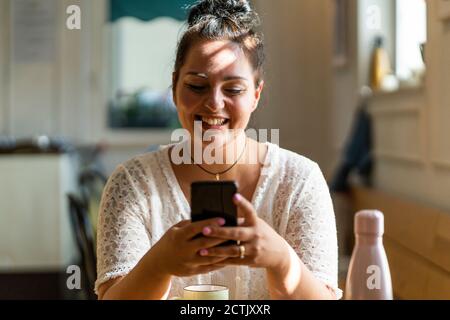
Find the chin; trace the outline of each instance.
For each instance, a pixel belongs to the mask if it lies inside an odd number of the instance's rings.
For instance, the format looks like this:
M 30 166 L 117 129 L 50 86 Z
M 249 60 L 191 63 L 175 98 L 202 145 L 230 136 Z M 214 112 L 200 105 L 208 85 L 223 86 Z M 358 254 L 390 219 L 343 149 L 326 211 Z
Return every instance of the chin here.
M 202 141 L 202 145 L 205 147 L 212 144 L 217 147 L 221 147 L 225 146 L 233 140 L 231 136 L 226 131 L 224 132 L 219 132 L 214 134 L 213 138 L 210 139 L 212 140 L 207 140 L 203 139 Z

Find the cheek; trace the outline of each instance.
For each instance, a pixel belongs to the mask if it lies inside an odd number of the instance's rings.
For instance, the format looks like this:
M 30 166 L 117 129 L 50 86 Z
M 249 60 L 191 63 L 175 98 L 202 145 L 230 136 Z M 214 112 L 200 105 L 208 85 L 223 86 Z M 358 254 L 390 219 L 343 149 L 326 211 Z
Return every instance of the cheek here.
M 199 97 L 194 94 L 183 88 L 182 88 L 178 91 L 177 98 L 177 106 L 179 110 L 180 111 L 184 113 L 193 113 L 196 107 L 200 102 L 200 101 Z
M 254 100 L 250 97 L 249 96 L 245 96 L 243 97 L 237 98 L 234 104 L 233 111 L 233 115 L 236 119 L 240 119 L 237 121 L 245 121 L 251 116 L 253 107 Z

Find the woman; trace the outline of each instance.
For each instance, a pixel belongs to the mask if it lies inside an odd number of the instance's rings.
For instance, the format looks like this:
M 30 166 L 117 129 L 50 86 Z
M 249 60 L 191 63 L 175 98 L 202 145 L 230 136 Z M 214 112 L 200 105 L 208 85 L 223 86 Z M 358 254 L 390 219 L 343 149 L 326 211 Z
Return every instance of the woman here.
M 252 113 L 256 109 L 263 87 L 263 43 L 260 35 L 254 30 L 258 23 L 257 16 L 245 0 L 203 0 L 191 8 L 188 21 L 189 26 L 179 43 L 173 76 L 173 96 L 182 126 L 194 137 L 196 121 L 203 133 L 214 128 L 214 143 L 228 161 L 222 164 L 203 161 L 196 156 L 195 163 L 174 161 L 172 156 L 175 145 L 166 146 L 157 151 L 136 157 L 117 167 L 108 182 L 102 198 L 98 228 L 98 276 L 95 289 L 101 299 L 163 299 L 182 295 L 182 288 L 190 284 L 206 283 L 223 284 L 229 287 L 232 299 L 336 299 L 342 297 L 337 285 L 337 249 L 335 219 L 327 185 L 317 164 L 301 156 L 270 143 L 259 143 L 240 134 L 247 125 Z M 190 221 L 190 184 L 194 181 L 215 180 L 236 180 L 240 192 L 233 197 L 241 219 L 238 227 L 223 227 L 223 219 L 211 219 L 194 223 Z M 239 245 L 216 246 L 228 240 L 237 240 Z M 200 148 L 204 151 L 212 141 L 200 141 Z M 256 151 L 260 162 L 250 161 Z M 189 143 L 193 148 L 195 141 L 191 139 Z

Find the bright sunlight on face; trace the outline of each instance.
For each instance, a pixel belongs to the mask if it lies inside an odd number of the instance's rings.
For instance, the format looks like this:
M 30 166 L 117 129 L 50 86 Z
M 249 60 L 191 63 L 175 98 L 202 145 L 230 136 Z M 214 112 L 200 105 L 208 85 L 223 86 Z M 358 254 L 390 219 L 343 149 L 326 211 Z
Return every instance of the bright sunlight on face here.
M 233 42 L 220 40 L 214 41 L 203 40 L 195 43 L 190 49 L 185 62 L 180 71 L 180 76 L 177 84 L 175 97 L 180 121 L 184 128 L 194 135 L 194 122 L 198 121 L 203 132 L 210 130 L 214 130 L 214 142 L 222 144 L 228 143 L 237 129 L 244 130 L 247 126 L 251 115 L 257 105 L 262 87 L 255 88 L 254 70 L 242 49 Z M 232 134 L 229 129 L 234 129 Z

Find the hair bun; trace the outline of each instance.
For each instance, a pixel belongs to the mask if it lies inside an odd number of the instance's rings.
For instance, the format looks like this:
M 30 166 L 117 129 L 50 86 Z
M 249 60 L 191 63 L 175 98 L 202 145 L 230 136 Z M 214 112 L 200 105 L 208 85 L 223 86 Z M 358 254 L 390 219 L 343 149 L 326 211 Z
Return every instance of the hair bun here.
M 257 14 L 253 10 L 247 0 L 202 0 L 191 6 L 188 18 L 188 25 L 191 27 L 208 20 L 215 20 L 228 19 L 241 28 L 249 31 L 259 24 L 259 19 Z

